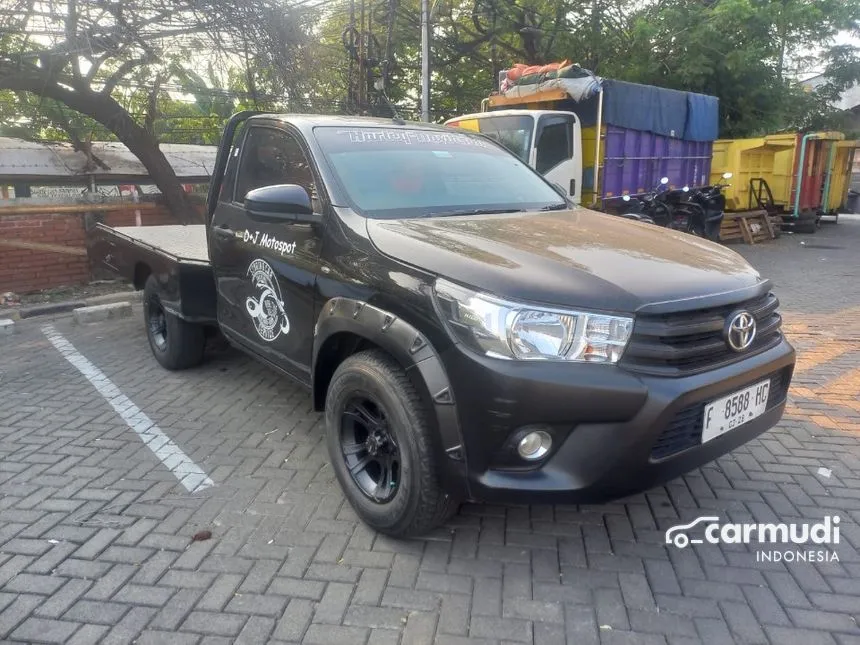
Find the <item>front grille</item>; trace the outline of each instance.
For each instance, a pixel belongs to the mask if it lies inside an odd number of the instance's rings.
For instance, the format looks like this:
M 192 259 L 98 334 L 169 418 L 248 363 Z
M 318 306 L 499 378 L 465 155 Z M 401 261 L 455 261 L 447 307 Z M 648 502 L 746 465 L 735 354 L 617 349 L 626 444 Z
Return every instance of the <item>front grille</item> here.
M 719 307 L 659 315 L 638 315 L 635 321 L 633 332 L 620 364 L 629 370 L 664 376 L 682 376 L 737 361 L 770 348 L 777 344 L 780 338 L 781 318 L 777 310 L 780 303 L 772 293 L 755 299 Z M 738 353 L 730 349 L 724 337 L 724 329 L 729 314 L 744 309 L 755 317 L 757 330 L 752 346 L 744 352 Z
M 704 410 L 709 401 L 697 403 L 680 410 L 665 428 L 653 446 L 651 452 L 651 458 L 656 460 L 665 458 L 700 444 L 704 419 Z M 771 382 L 768 398 L 767 411 L 779 405 L 786 399 L 788 386 L 790 377 L 789 372 L 790 368 L 786 368 L 771 375 Z M 710 400 L 721 397 L 717 396 Z

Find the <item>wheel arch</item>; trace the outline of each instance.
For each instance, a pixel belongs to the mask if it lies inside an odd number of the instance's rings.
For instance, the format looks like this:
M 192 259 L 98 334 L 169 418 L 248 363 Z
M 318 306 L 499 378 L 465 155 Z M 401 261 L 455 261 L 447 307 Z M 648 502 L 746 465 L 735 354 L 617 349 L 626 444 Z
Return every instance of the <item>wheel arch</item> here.
M 429 415 L 439 449 L 446 457 L 439 462 L 461 470 L 465 477 L 465 451 L 456 410 L 456 404 L 450 382 L 438 353 L 425 336 L 411 324 L 395 315 L 362 301 L 348 298 L 332 298 L 324 306 L 315 326 L 312 374 L 312 394 L 315 410 L 324 410 L 326 392 L 332 376 L 338 365 L 349 356 L 365 349 L 378 348 L 390 355 L 404 370 L 418 392 Z
M 149 276 L 153 272 L 149 264 L 143 261 L 139 261 L 134 265 L 132 279 L 133 285 L 136 290 L 142 290 L 144 287 Z

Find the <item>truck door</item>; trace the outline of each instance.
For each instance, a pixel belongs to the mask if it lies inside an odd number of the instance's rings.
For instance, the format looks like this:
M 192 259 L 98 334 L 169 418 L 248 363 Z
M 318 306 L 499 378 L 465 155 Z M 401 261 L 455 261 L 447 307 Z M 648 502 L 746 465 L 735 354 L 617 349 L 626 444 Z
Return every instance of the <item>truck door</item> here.
M 579 122 L 575 114 L 541 114 L 536 127 L 534 168 L 550 181 L 563 187 L 571 200 L 578 204 L 581 200 L 582 157 L 581 150 L 581 134 Z
M 279 184 L 296 184 L 305 188 L 311 197 L 315 213 L 322 213 L 317 188 L 320 184 L 299 135 L 271 125 L 250 123 L 239 148 L 234 151 L 224 180 L 234 183 L 233 187 L 225 186 L 212 220 L 210 251 L 217 285 L 219 325 L 230 339 L 306 383 L 310 381 L 314 317 L 314 297 L 322 237 L 319 223 L 301 223 L 288 221 L 268 222 L 257 219 L 243 206 L 244 196 L 252 189 Z

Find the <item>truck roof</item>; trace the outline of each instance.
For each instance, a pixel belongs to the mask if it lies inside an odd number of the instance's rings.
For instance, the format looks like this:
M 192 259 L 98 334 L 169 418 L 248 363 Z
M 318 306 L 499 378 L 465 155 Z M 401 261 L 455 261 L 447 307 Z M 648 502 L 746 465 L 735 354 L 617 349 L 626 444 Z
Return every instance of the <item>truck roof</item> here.
M 402 127 L 450 132 L 450 128 L 435 124 L 415 121 L 399 120 L 392 118 L 369 117 L 338 115 L 325 115 L 278 113 L 267 113 L 251 117 L 248 121 L 266 120 L 270 121 L 274 120 L 291 124 L 302 130 L 308 129 L 319 126 L 365 127 L 370 126 Z
M 539 116 L 543 114 L 557 114 L 574 115 L 578 120 L 579 116 L 572 112 L 564 110 L 540 109 L 531 109 L 523 107 L 524 108 L 512 108 L 472 113 L 465 114 L 450 118 L 445 121 L 446 124 L 457 121 L 490 117 L 532 115 Z

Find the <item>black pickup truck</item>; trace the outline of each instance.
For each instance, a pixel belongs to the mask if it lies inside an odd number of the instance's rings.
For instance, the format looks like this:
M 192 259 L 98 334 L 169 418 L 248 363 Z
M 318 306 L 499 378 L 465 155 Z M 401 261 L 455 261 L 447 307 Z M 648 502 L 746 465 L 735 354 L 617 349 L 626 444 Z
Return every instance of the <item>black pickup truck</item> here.
M 479 134 L 399 120 L 239 113 L 228 122 L 219 150 L 203 225 L 95 229 L 91 248 L 97 260 L 142 288 L 146 331 L 155 358 L 167 369 L 191 368 L 203 360 L 205 339 L 211 331 L 310 389 L 315 407 L 324 412 L 329 458 L 348 500 L 371 527 L 394 536 L 416 535 L 437 526 L 464 500 L 528 503 L 590 503 L 621 497 L 667 481 L 727 453 L 776 424 L 782 416 L 796 355 L 782 334 L 778 303 L 769 283 L 735 252 L 699 238 L 572 206 L 559 190 L 498 144 Z

